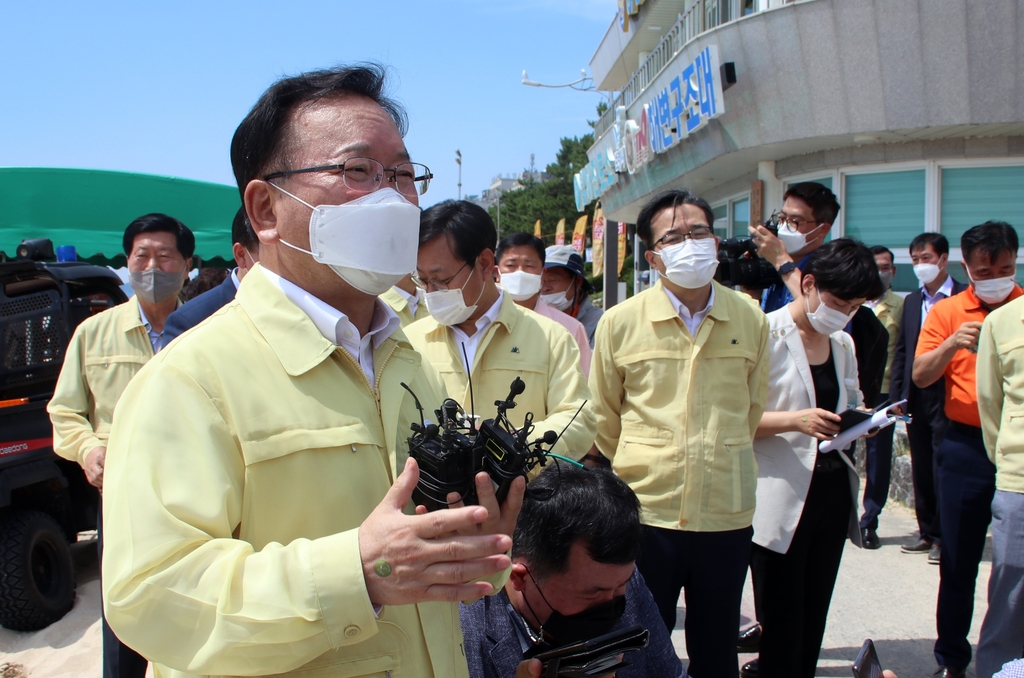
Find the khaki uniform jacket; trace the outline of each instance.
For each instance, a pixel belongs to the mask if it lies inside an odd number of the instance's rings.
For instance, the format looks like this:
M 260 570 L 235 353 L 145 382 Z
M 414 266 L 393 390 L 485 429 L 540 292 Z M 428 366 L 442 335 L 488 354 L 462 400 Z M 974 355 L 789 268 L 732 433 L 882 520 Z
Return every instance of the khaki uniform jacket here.
M 382 500 L 405 461 L 410 424 L 420 420 L 412 397 L 400 384 L 406 382 L 427 408 L 439 406 L 442 385 L 399 330 L 374 350 L 376 381 L 371 384 L 353 357 L 323 337 L 309 317 L 256 267 L 244 278 L 235 300 L 161 351 L 129 385 L 116 412 L 105 469 L 103 588 L 106 618 L 118 637 L 154 663 L 157 676 L 228 675 L 374 676 L 400 678 L 467 676 L 457 604 L 439 603 L 384 607 L 378 619 L 368 597 L 359 553 L 358 527 Z
M 985 445 L 989 457 L 996 466 L 996 488 L 1001 491 L 1024 493 L 1024 296 L 994 311 L 985 319 L 979 341 L 977 360 L 977 390 L 979 410 Z
M 390 307 L 398 316 L 403 329 L 418 320 L 428 317 L 428 313 L 425 302 L 420 302 L 417 306 L 415 317 L 411 312 L 408 301 L 392 287 L 380 295 L 380 299 Z
M 883 325 L 888 333 L 887 359 L 880 393 L 890 394 L 891 371 L 893 366 L 897 342 L 899 327 L 902 315 L 904 300 L 890 288 L 882 299 L 873 309 L 878 319 Z
M 606 311 L 598 325 L 590 378 L 597 424 L 597 447 L 642 501 L 644 523 L 661 528 L 703 532 L 734 530 L 750 526 L 754 511 L 757 470 L 751 441 L 765 407 L 768 367 L 768 325 L 764 315 L 752 300 L 715 282 L 715 301 L 693 339 L 668 298 L 660 279 L 655 286 Z
M 535 431 L 530 441 L 548 431 L 565 432 L 552 451 L 575 459 L 581 459 L 591 448 L 594 438 L 594 418 L 589 400 L 591 395 L 581 369 L 579 350 L 571 334 L 558 323 L 515 304 L 510 295 L 504 293 L 498 319 L 486 328 L 476 351 L 472 368 L 473 403 L 461 351 L 450 329 L 430 317 L 412 324 L 406 331 L 410 341 L 431 363 L 443 379 L 448 395 L 453 398 L 469 413 L 475 406 L 475 413 L 482 421 L 496 416 L 495 402 L 507 398 L 511 384 L 518 375 L 525 382 L 525 391 L 516 398 L 517 406 L 507 412 L 509 419 L 517 428 L 522 426 L 527 411 L 534 414 Z
M 47 406 L 54 432 L 53 448 L 60 457 L 83 464 L 88 453 L 95 448 L 107 446 L 115 406 L 130 381 L 154 355 L 150 338 L 141 319 L 137 297 L 133 297 L 126 302 L 87 319 L 78 326 L 69 343 L 53 396 Z

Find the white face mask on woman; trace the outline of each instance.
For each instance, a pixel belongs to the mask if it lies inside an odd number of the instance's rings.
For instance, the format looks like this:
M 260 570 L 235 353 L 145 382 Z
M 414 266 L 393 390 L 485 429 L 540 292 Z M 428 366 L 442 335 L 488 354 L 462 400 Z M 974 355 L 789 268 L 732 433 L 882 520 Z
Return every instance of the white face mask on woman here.
M 809 310 L 808 299 L 809 295 L 806 290 L 804 294 L 805 309 L 807 317 L 813 328 L 817 332 L 824 335 L 829 335 L 846 327 L 853 317 L 856 311 L 846 314 L 827 305 L 821 297 L 820 290 L 816 289 L 819 299 L 819 303 L 814 313 Z

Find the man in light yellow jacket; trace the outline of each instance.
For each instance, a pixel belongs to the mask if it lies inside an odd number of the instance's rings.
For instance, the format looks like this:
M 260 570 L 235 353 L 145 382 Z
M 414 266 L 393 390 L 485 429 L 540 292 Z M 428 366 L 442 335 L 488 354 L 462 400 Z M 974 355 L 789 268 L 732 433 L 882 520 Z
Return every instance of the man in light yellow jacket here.
M 426 302 L 431 317 L 414 323 L 406 330 L 410 340 L 442 376 L 449 396 L 484 420 L 495 417 L 495 402 L 508 398 L 510 385 L 517 376 L 525 382 L 525 391 L 516 398 L 516 407 L 508 411 L 509 420 L 518 428 L 522 426 L 527 413 L 533 413 L 536 438 L 549 430 L 564 434 L 552 451 L 579 460 L 589 451 L 594 439 L 594 419 L 588 400 L 591 396 L 582 372 L 579 351 L 571 334 L 558 323 L 519 306 L 494 283 L 496 230 L 485 210 L 467 201 L 444 201 L 424 211 L 421 219 L 416 281 L 427 291 Z
M 456 602 L 491 593 L 509 566 L 510 536 L 525 484 L 519 479 L 499 510 L 486 473 L 476 478 L 480 505 L 422 515 L 409 502 L 419 474 L 405 441 L 419 414 L 407 384 L 428 409 L 437 406 L 443 387 L 402 335 L 396 316 L 377 297 L 414 267 L 419 210 L 415 203 L 430 179 L 429 168 L 411 163 L 402 138 L 404 112 L 384 95 L 383 67 L 362 66 L 307 73 L 272 84 L 238 128 L 232 142 L 232 161 L 245 209 L 260 241 L 261 261 L 242 281 L 236 299 L 158 354 L 130 384 L 115 415 L 107 458 L 107 550 L 102 564 L 106 614 L 123 640 L 154 662 L 157 677 L 207 675 L 391 676 L 395 678 L 467 676 Z
M 81 465 L 88 481 L 103 491 L 107 448 L 114 410 L 128 384 L 160 347 L 167 319 L 178 306 L 178 295 L 187 276 L 195 246 L 194 234 L 178 220 L 167 215 L 155 213 L 136 218 L 126 229 L 123 240 L 130 283 L 135 294 L 129 301 L 87 319 L 80 324 L 71 338 L 53 396 L 47 406 L 54 432 L 54 452 Z M 144 678 L 147 670 L 147 660 L 119 641 L 103 617 L 102 624 L 104 678 Z M 102 557 L 104 538 L 102 527 L 103 503 L 101 498 L 98 522 L 98 548 Z
M 993 557 L 988 593 L 988 609 L 982 626 L 977 653 L 977 676 L 989 678 L 1007 662 L 1019 658 L 1024 644 L 1024 508 L 1024 296 L 994 311 L 985 319 L 980 336 L 976 368 L 979 411 L 986 452 L 996 467 L 996 490 L 992 505 L 992 535 Z
M 383 293 L 380 297 L 398 316 L 403 329 L 414 322 L 428 316 L 426 306 L 423 300 L 424 293 L 413 285 L 411 275 L 407 275 L 390 289 Z
M 612 468 L 636 492 L 643 508 L 645 544 L 638 566 L 669 630 L 674 628 L 680 590 L 686 589 L 686 642 L 690 658 L 688 672 L 695 676 L 737 676 L 736 639 L 744 579 L 750 558 L 757 471 L 752 441 L 766 404 L 768 367 L 768 322 L 752 299 L 712 281 L 718 262 L 712 210 L 706 201 L 685 191 L 674 190 L 655 197 L 639 213 L 636 230 L 647 246 L 647 260 L 661 276 L 652 288 L 608 310 L 598 324 L 590 380 L 597 422 L 596 452 L 611 461 Z

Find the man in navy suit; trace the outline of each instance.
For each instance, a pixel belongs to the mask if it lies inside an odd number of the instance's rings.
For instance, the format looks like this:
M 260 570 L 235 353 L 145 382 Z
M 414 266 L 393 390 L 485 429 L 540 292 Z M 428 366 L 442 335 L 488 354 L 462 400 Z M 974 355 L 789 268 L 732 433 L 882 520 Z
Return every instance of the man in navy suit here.
M 940 560 L 938 543 L 940 536 L 934 452 L 944 437 L 948 422 L 944 410 L 945 390 L 943 378 L 925 388 L 919 388 L 913 383 L 912 370 L 920 331 L 931 308 L 940 300 L 959 293 L 968 286 L 953 279 L 947 272 L 949 246 L 946 237 L 937 233 L 922 233 L 913 239 L 909 248 L 915 274 L 922 286 L 905 297 L 891 372 L 890 401 L 907 400 L 907 412 L 913 417 L 907 428 L 912 467 L 916 514 L 920 533 L 916 542 L 901 547 L 905 553 L 928 553 L 930 562 L 937 564 Z
M 194 298 L 173 312 L 166 321 L 161 347 L 165 347 L 176 337 L 200 323 L 220 308 L 233 300 L 241 280 L 259 259 L 258 240 L 253 230 L 243 207 L 240 207 L 232 223 L 232 251 L 236 267 L 222 284 Z
M 556 461 L 529 484 L 514 533 L 510 577 L 502 592 L 459 607 L 469 673 L 476 678 L 540 677 L 540 661 L 526 661 L 543 651 L 639 624 L 650 632 L 648 647 L 625 656 L 630 665 L 616 671 L 617 678 L 679 678 L 685 674 L 653 598 L 635 566 L 643 541 L 639 500 L 629 486 L 608 469 L 583 469 Z

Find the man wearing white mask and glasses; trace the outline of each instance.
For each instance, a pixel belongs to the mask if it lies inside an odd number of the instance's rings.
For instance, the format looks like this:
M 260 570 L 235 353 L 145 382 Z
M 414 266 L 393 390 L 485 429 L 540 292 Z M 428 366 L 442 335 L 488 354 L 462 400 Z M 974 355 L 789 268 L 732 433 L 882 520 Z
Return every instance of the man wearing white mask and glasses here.
M 646 259 L 661 276 L 653 287 L 606 311 L 598 325 L 590 381 L 597 421 L 597 436 L 594 452 L 610 460 L 612 468 L 635 491 L 643 507 L 645 545 L 637 566 L 653 595 L 667 629 L 674 629 L 680 591 L 685 588 L 688 673 L 694 676 L 736 676 L 738 672 L 736 639 L 743 585 L 750 558 L 757 472 L 752 441 L 766 404 L 768 367 L 768 321 L 749 297 L 712 281 L 718 262 L 712 210 L 706 201 L 685 191 L 672 190 L 652 198 L 637 217 L 637 233 L 647 246 Z
M 586 329 L 581 322 L 544 302 L 541 294 L 542 274 L 545 264 L 545 248 L 541 239 L 530 233 L 520 232 L 506 236 L 499 242 L 496 255 L 499 286 L 510 295 L 517 305 L 536 312 L 559 323 L 571 333 L 580 351 L 582 369 L 585 377 L 589 376 L 592 351 Z
M 427 167 L 412 163 L 402 138 L 408 124 L 403 110 L 385 94 L 385 68 L 370 64 L 312 72 L 282 79 L 269 88 L 238 127 L 231 143 L 232 164 L 245 209 L 260 243 L 260 260 L 241 282 L 236 299 L 159 353 L 130 384 L 116 417 L 108 450 L 107 549 L 102 566 L 107 619 L 126 642 L 157 664 L 157 676 L 315 674 L 319 676 L 468 677 L 456 602 L 493 593 L 511 564 L 507 554 L 525 483 L 517 480 L 500 508 L 486 473 L 476 477 L 479 505 L 428 514 L 410 501 L 420 471 L 407 452 L 411 425 L 439 406 L 444 387 L 402 333 L 396 315 L 377 297 L 414 268 L 420 209 L 416 205 L 431 176 Z
M 53 396 L 47 407 L 54 430 L 54 452 L 81 465 L 89 482 L 103 491 L 107 448 L 114 410 L 128 384 L 160 347 L 168 318 L 179 305 L 178 295 L 187 277 L 195 247 L 194 234 L 176 218 L 155 213 L 138 217 L 126 229 L 123 239 L 130 284 L 135 294 L 129 301 L 90 318 L 79 325 L 70 341 Z M 103 642 L 103 673 L 106 678 L 144 678 L 147 667 L 146 659 L 118 640 L 104 618 L 102 626 Z M 98 522 L 99 552 L 103 554 L 102 501 Z
M 495 402 L 507 398 L 510 385 L 518 375 L 525 384 L 525 391 L 516 398 L 516 407 L 507 413 L 516 428 L 523 426 L 525 414 L 532 411 L 536 436 L 550 430 L 564 433 L 552 451 L 576 460 L 582 458 L 592 446 L 594 425 L 587 382 L 581 371 L 579 351 L 572 336 L 560 324 L 517 306 L 510 293 L 499 288 L 494 281 L 496 230 L 487 212 L 471 202 L 446 200 L 423 211 L 420 221 L 417 271 L 413 281 L 426 292 L 425 302 L 431 317 L 413 323 L 406 330 L 411 342 L 435 368 L 444 381 L 447 391 L 467 412 L 485 420 L 496 416 Z
M 1015 281 L 1018 237 L 1014 228 L 1005 222 L 991 221 L 968 229 L 960 238 L 964 272 L 972 284 L 964 292 L 935 303 L 922 328 L 913 365 L 912 380 L 921 389 L 945 378 L 945 412 L 950 422 L 937 451 L 939 517 L 941 525 L 940 581 L 936 615 L 938 637 L 933 651 L 938 665 L 935 678 L 962 678 L 971 659 L 971 647 L 967 637 L 971 626 L 977 574 L 985 547 L 995 489 L 996 470 L 985 447 L 978 404 L 976 367 L 979 337 L 982 324 L 989 313 L 1024 294 Z

